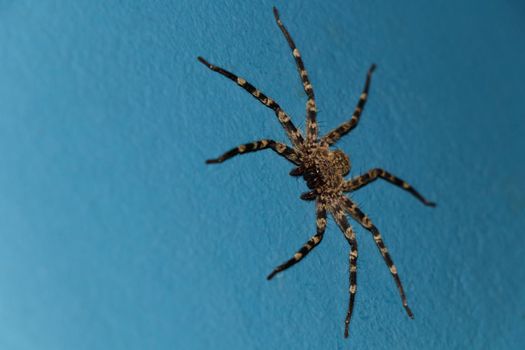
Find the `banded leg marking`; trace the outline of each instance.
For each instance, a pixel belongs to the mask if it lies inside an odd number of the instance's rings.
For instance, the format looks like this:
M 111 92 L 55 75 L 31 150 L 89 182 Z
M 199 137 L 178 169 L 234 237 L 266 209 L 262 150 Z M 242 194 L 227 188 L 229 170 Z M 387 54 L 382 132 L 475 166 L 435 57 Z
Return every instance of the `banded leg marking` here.
M 271 140 L 262 139 L 264 140 L 255 141 L 255 142 L 243 144 L 226 152 L 218 158 L 206 160 L 206 164 L 212 164 L 221 163 L 237 155 L 252 152 L 263 150 L 269 148 L 276 152 L 279 155 L 285 158 L 291 162 L 295 164 L 300 164 L 300 157 L 298 153 L 293 149 L 289 147 L 282 143 Z
M 317 138 L 318 130 L 316 119 L 317 110 L 313 88 L 304 65 L 301 55 L 288 31 L 280 19 L 278 11 L 275 7 L 273 7 L 274 17 L 288 44 L 292 52 L 303 86 L 305 92 L 308 97 L 306 105 L 307 117 L 306 121 L 307 125 L 307 140 L 314 140 Z
M 349 264 L 349 302 L 345 322 L 345 328 L 344 335 L 346 339 L 349 335 L 349 327 L 354 306 L 355 300 L 355 296 L 357 289 L 357 265 L 358 249 L 357 242 L 354 231 L 347 221 L 344 210 L 340 205 L 336 205 L 332 212 L 334 219 L 346 238 L 350 245 Z
M 403 180 L 380 168 L 375 168 L 362 175 L 361 175 L 346 182 L 343 190 L 346 192 L 350 191 L 354 191 L 374 181 L 379 178 L 381 178 L 407 191 L 422 202 L 424 204 L 428 206 L 434 207 L 437 205 L 433 202 L 429 201 L 425 198 L 413 187 Z
M 340 138 L 350 132 L 358 123 L 368 97 L 368 93 L 372 75 L 377 65 L 372 64 L 367 73 L 365 85 L 354 112 L 350 120 L 342 124 L 328 133 L 321 139 L 331 145 L 335 144 Z
M 321 202 L 317 203 L 316 227 L 317 231 L 315 235 L 310 238 L 303 246 L 299 251 L 297 251 L 293 257 L 284 263 L 275 268 L 267 277 L 268 280 L 271 280 L 276 274 L 281 272 L 285 270 L 299 262 L 313 249 L 322 241 L 326 227 L 326 213 L 325 204 Z
M 358 252 L 357 245 L 357 241 L 354 237 L 354 239 L 349 241 L 351 248 L 349 256 L 350 262 L 350 290 L 349 288 L 350 295 L 349 304 L 345 321 L 345 330 L 344 335 L 346 339 L 349 335 L 349 327 L 354 305 L 355 300 L 355 296 L 357 289 L 357 273 L 356 275 L 357 267 L 357 262 Z
M 203 58 L 199 56 L 197 59 L 211 70 L 224 76 L 233 81 L 264 105 L 273 110 L 292 143 L 297 146 L 301 146 L 304 140 L 301 133 L 292 122 L 290 118 L 273 99 L 268 97 L 244 79 L 220 67 L 211 64 Z
M 375 242 L 386 264 L 387 265 L 396 284 L 401 298 L 404 309 L 410 318 L 414 318 L 413 314 L 408 305 L 406 295 L 400 279 L 398 275 L 397 269 L 385 245 L 379 230 L 374 226 L 369 218 L 358 208 L 356 204 L 343 195 L 342 198 L 345 203 L 345 208 L 356 221 L 364 228 L 372 233 Z

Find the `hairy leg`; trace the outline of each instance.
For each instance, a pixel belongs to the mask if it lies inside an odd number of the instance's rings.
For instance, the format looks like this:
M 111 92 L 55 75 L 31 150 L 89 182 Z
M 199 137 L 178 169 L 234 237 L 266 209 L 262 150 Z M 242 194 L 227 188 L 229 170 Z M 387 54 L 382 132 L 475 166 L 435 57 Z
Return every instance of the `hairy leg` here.
M 345 327 L 344 336 L 349 337 L 349 327 L 351 318 L 353 311 L 355 299 L 355 295 L 357 290 L 357 263 L 358 251 L 357 242 L 354 231 L 347 221 L 344 208 L 343 209 L 344 203 L 336 203 L 332 209 L 332 214 L 337 224 L 345 236 L 350 245 L 349 263 L 350 269 L 349 280 L 350 278 L 349 297 L 349 301 L 346 318 L 345 319 Z
M 406 296 L 400 279 L 398 275 L 397 269 L 385 245 L 378 229 L 373 225 L 371 221 L 351 200 L 344 196 L 341 197 L 345 204 L 345 208 L 355 220 L 361 224 L 366 229 L 372 233 L 375 242 L 384 260 L 390 271 L 399 291 L 402 301 L 403 306 L 410 318 L 413 318 L 413 314 L 408 305 Z
M 296 254 L 290 259 L 284 263 L 275 268 L 267 277 L 268 280 L 271 280 L 276 274 L 281 272 L 285 270 L 299 262 L 314 248 L 322 241 L 326 227 L 326 208 L 324 202 L 318 202 L 317 205 L 316 234 L 310 238 Z
M 307 140 L 314 140 L 317 138 L 318 130 L 316 119 L 317 108 L 316 107 L 314 92 L 299 51 L 296 46 L 291 36 L 280 19 L 278 11 L 274 6 L 273 10 L 275 19 L 289 46 L 292 51 L 303 86 L 305 92 L 308 97 L 306 108 L 307 114 L 306 118 L 307 128 Z
M 237 155 L 252 152 L 263 150 L 269 148 L 271 149 L 281 156 L 285 158 L 291 162 L 295 164 L 300 164 L 300 155 L 293 149 L 289 147 L 282 143 L 271 140 L 263 139 L 255 142 L 239 145 L 239 146 L 228 151 L 219 157 L 214 159 L 210 159 L 205 162 L 209 164 L 221 163 Z
M 365 85 L 354 112 L 350 120 L 342 124 L 325 135 L 322 140 L 330 145 L 334 144 L 343 136 L 350 132 L 358 123 L 368 97 L 368 93 L 372 74 L 376 67 L 374 63 L 368 70 L 366 81 Z
M 435 203 L 427 200 L 417 191 L 410 185 L 401 179 L 384 170 L 379 168 L 376 168 L 371 170 L 364 174 L 347 181 L 344 185 L 343 191 L 347 192 L 356 190 L 374 181 L 379 178 L 381 178 L 409 192 L 418 199 L 424 204 L 428 206 L 435 207 Z
M 246 91 L 248 92 L 260 102 L 274 111 L 279 121 L 293 144 L 298 147 L 301 147 L 304 141 L 301 133 L 292 122 L 290 118 L 273 99 L 270 98 L 257 89 L 250 83 L 234 74 L 220 67 L 211 64 L 202 57 L 198 57 L 198 60 L 210 69 L 222 75 L 235 82 Z

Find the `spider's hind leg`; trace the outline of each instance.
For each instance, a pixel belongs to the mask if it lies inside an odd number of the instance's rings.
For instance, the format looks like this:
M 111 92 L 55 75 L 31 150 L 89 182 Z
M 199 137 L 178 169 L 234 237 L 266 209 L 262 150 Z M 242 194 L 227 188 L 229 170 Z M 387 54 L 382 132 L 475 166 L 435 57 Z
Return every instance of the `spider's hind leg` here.
M 324 202 L 318 202 L 317 205 L 316 234 L 309 239 L 303 246 L 299 251 L 297 251 L 293 257 L 284 263 L 275 268 L 267 277 L 268 280 L 271 280 L 276 274 L 281 272 L 285 270 L 299 262 L 314 248 L 322 241 L 323 237 L 326 227 L 326 210 Z
M 345 205 L 345 208 L 356 221 L 364 228 L 372 233 L 374 241 L 391 273 L 392 276 L 397 286 L 401 298 L 404 309 L 410 318 L 414 318 L 413 314 L 408 305 L 406 295 L 395 265 L 385 245 L 379 230 L 373 225 L 371 221 L 351 200 L 344 196 L 340 196 Z
M 332 210 L 332 215 L 335 221 L 345 236 L 345 237 L 350 245 L 350 252 L 349 256 L 350 274 L 349 301 L 346 318 L 345 319 L 345 329 L 344 334 L 345 338 L 349 336 L 349 327 L 351 318 L 353 311 L 355 299 L 355 295 L 357 290 L 357 261 L 358 253 L 357 242 L 354 231 L 348 222 L 345 215 L 345 211 L 342 206 L 343 203 L 338 202 Z
M 246 80 L 223 68 L 214 65 L 205 60 L 204 58 L 199 56 L 198 60 L 211 70 L 224 76 L 232 81 L 249 93 L 262 104 L 273 110 L 291 142 L 298 147 L 302 147 L 304 140 L 302 134 L 295 126 L 288 115 L 286 113 L 279 105 L 276 101 L 267 96 Z

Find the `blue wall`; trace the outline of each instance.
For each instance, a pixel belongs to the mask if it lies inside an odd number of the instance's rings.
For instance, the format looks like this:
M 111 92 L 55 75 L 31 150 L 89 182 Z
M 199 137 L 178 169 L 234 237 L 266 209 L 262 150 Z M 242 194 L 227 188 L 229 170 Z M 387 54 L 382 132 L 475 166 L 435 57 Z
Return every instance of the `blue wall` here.
M 525 275 L 522 258 L 525 241 L 525 140 L 525 7 L 521 1 L 269 1 L 120 0 L 58 1 L 0 0 L 0 349 L 516 349 L 525 342 Z M 323 242 L 305 261 L 269 282 L 264 277 L 311 236 L 315 229 L 313 204 L 298 200 L 305 183 L 286 175 L 292 167 L 269 151 L 237 158 L 218 166 L 205 166 L 204 161 L 240 143 L 265 137 L 286 140 L 273 114 L 227 80 L 209 71 L 195 60 L 198 54 L 243 76 L 280 102 L 300 126 L 304 126 L 304 96 L 287 46 L 272 18 L 271 7 L 274 3 L 299 46 L 316 90 L 322 132 L 350 117 L 370 63 L 379 64 L 360 127 L 338 144 L 353 160 L 353 176 L 380 165 L 410 182 L 439 205 L 436 209 L 426 208 L 404 192 L 384 183 L 376 183 L 353 196 L 381 230 L 403 280 L 416 320 L 406 318 L 392 279 L 368 233 L 356 227 L 360 244 L 359 285 L 350 339 L 343 339 L 343 323 L 347 301 L 348 244 L 331 220 Z

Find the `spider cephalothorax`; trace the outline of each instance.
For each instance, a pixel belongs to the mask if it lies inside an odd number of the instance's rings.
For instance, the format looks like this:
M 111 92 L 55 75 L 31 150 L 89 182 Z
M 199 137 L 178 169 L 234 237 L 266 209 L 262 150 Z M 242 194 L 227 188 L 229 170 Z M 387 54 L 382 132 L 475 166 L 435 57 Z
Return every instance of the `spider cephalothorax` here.
M 211 64 L 201 57 L 197 59 L 210 69 L 223 75 L 236 83 L 264 105 L 273 110 L 292 144 L 292 148 L 282 143 L 266 139 L 244 144 L 230 150 L 218 158 L 206 161 L 209 164 L 222 162 L 237 155 L 269 148 L 295 165 L 289 175 L 303 177 L 310 191 L 303 193 L 300 199 L 316 201 L 316 232 L 292 258 L 275 268 L 267 278 L 272 279 L 277 273 L 281 272 L 302 260 L 311 250 L 321 242 L 325 232 L 327 213 L 330 213 L 343 233 L 350 246 L 349 260 L 350 264 L 350 298 L 345 323 L 345 337 L 347 337 L 357 288 L 357 262 L 358 252 L 355 234 L 347 219 L 347 214 L 371 233 L 376 244 L 395 281 L 407 314 L 412 318 L 413 314 L 408 306 L 405 294 L 395 266 L 378 230 L 371 221 L 345 193 L 354 191 L 380 178 L 400 187 L 413 195 L 426 205 L 431 206 L 436 205 L 426 200 L 411 185 L 382 169 L 376 168 L 364 174 L 348 180 L 344 178 L 350 172 L 350 162 L 348 157 L 343 151 L 330 149 L 340 138 L 350 132 L 358 123 L 367 100 L 371 77 L 376 65 L 371 66 L 367 74 L 365 85 L 351 119 L 345 122 L 322 137 L 318 137 L 318 128 L 316 120 L 317 111 L 313 89 L 300 54 L 288 32 L 280 20 L 278 11 L 274 7 L 274 16 L 292 51 L 307 99 L 306 108 L 306 135 L 296 128 L 291 119 L 279 105 L 244 79 L 222 68 Z
M 350 162 L 348 157 L 340 150 L 330 150 L 327 144 L 320 144 L 312 147 L 311 151 L 307 154 L 303 154 L 302 161 L 302 165 L 296 173 L 301 173 L 311 191 L 302 195 L 305 196 L 309 193 L 311 197 L 334 192 L 335 193 L 340 192 L 344 181 L 344 176 L 347 175 L 350 169 Z

